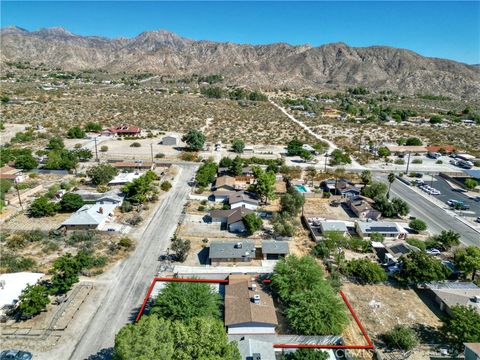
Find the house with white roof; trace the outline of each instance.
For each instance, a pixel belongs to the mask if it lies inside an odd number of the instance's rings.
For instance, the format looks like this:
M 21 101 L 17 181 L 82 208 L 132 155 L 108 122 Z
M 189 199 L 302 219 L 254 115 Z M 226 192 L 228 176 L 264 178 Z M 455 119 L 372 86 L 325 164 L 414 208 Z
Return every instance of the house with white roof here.
M 97 229 L 113 219 L 114 215 L 114 210 L 117 206 L 117 204 L 111 204 L 107 203 L 103 204 L 97 203 L 95 204 L 89 204 L 85 205 L 74 213 L 71 217 L 66 220 L 61 224 L 61 228 L 68 230 L 93 230 Z
M 121 173 L 119 174 L 112 179 L 112 180 L 107 184 L 111 186 L 114 185 L 123 185 L 141 177 L 144 174 L 141 172 L 135 171 L 137 172 Z
M 29 285 L 34 285 L 45 275 L 42 273 L 19 272 L 15 273 L 0 274 L 0 315 L 4 315 L 10 310 L 15 308 L 18 302 L 19 297 L 24 289 Z
M 398 224 L 394 222 L 372 221 L 356 221 L 356 231 L 360 237 L 369 239 L 373 233 L 378 233 L 382 235 L 386 240 L 401 239 L 405 239 L 408 233 L 403 227 Z

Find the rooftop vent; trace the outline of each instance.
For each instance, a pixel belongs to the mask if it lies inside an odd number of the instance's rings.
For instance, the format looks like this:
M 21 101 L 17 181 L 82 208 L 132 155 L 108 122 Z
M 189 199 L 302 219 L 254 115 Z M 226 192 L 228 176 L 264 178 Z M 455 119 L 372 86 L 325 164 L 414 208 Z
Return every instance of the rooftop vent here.
M 255 294 L 252 298 L 253 303 L 258 304 L 260 304 L 260 296 L 259 294 Z
M 235 248 L 240 249 L 242 248 L 242 243 L 241 242 L 237 242 L 235 245 Z
M 257 284 L 256 283 L 252 283 L 250 287 L 252 291 L 256 291 L 257 289 Z

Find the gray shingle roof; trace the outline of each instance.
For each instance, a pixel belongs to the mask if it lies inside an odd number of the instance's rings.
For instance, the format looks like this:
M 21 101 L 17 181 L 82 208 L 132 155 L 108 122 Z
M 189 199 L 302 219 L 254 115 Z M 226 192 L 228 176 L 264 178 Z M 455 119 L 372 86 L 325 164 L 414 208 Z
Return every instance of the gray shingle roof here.
M 226 259 L 235 258 L 240 259 L 244 258 L 251 259 L 255 258 L 255 242 L 248 240 L 244 240 L 242 241 L 211 241 L 209 249 L 209 257 L 216 259 Z
M 261 244 L 262 244 L 262 253 L 267 254 L 288 254 L 289 252 L 289 247 L 288 242 L 284 241 L 267 240 L 263 240 Z
M 76 212 L 69 218 L 62 223 L 62 226 L 83 225 L 98 225 L 104 221 L 113 212 L 117 205 L 113 204 L 94 204 L 90 205 L 85 205 Z
M 213 218 L 227 218 L 227 225 L 229 225 L 237 222 L 242 220 L 245 215 L 255 212 L 242 206 L 234 209 L 224 210 L 212 210 L 209 215 Z

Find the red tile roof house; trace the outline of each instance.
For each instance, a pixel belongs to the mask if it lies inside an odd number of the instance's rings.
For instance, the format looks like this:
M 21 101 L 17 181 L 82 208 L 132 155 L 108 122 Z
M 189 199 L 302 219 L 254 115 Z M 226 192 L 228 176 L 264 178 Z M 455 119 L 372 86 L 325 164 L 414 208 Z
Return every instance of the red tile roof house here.
M 123 124 L 105 129 L 102 133 L 103 135 L 118 136 L 140 136 L 142 129 L 139 127 L 131 125 L 126 124 Z
M 448 154 L 453 153 L 454 153 L 458 150 L 452 145 L 444 145 L 442 146 L 427 146 L 427 148 L 426 148 L 428 152 L 443 152 Z

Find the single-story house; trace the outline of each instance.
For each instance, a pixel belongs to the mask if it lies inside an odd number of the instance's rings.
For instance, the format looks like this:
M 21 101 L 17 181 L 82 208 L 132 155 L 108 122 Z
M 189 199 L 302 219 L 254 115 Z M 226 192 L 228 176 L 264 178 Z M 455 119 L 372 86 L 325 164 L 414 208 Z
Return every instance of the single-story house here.
M 244 207 L 239 207 L 234 209 L 224 210 L 212 210 L 210 213 L 210 217 L 212 222 L 220 222 L 225 225 L 228 230 L 232 232 L 243 232 L 246 230 L 245 226 L 243 222 L 243 217 L 255 211 L 248 209 Z
M 376 233 L 383 235 L 385 239 L 405 239 L 407 235 L 407 231 L 401 226 L 394 222 L 370 221 L 356 221 L 356 230 L 359 236 L 363 238 L 370 238 L 371 234 Z
M 271 341 L 266 341 L 258 340 L 252 337 L 243 336 L 237 341 L 239 352 L 240 352 L 241 360 L 277 360 L 275 349 Z
M 117 125 L 113 127 L 108 128 L 103 131 L 102 134 L 108 136 L 139 136 L 143 130 L 139 127 L 127 124 L 120 124 L 122 125 Z
M 120 173 L 113 178 L 113 179 L 107 184 L 111 186 L 116 185 L 123 185 L 133 181 L 133 180 L 137 179 L 143 175 L 143 173 L 138 171 L 133 172 L 125 173 Z
M 287 241 L 265 240 L 261 241 L 261 250 L 264 260 L 277 260 L 286 257 L 289 253 L 289 245 Z
M 213 200 L 216 202 L 227 202 L 230 196 L 230 195 L 235 194 L 235 191 L 220 190 L 216 190 L 212 192 L 213 196 Z
M 251 185 L 255 183 L 255 178 L 252 176 L 236 176 L 235 179 L 235 189 L 238 190 L 244 190 L 248 188 Z
M 100 227 L 113 218 L 114 214 L 114 210 L 117 206 L 117 204 L 111 204 L 107 203 L 103 204 L 95 203 L 97 204 L 88 204 L 83 206 L 62 223 L 61 227 L 67 230 L 94 230 Z
M 78 190 L 72 193 L 80 195 L 85 202 L 90 203 L 108 204 L 106 203 L 121 205 L 124 199 L 123 193 L 118 189 L 113 189 L 104 193 L 91 192 L 84 190 Z
M 372 246 L 375 251 L 377 256 L 381 262 L 390 265 L 397 263 L 400 257 L 409 253 L 414 252 L 418 252 L 421 250 L 409 244 L 404 240 L 398 240 L 388 241 L 382 242 L 384 243 L 372 241 Z
M 224 264 L 232 264 L 252 261 L 256 256 L 255 242 L 248 240 L 244 240 L 242 241 L 211 241 L 209 248 L 209 258 L 211 265 L 218 266 Z
M 214 188 L 216 189 L 214 190 L 222 190 L 235 191 L 235 178 L 230 176 L 224 175 L 226 176 L 221 176 L 216 179 Z
M 266 165 L 260 164 L 262 165 L 246 166 L 245 168 L 244 166 L 240 175 L 243 176 L 248 176 L 252 177 L 254 176 L 253 172 L 253 168 L 256 167 L 258 167 L 264 170 L 266 170 L 268 166 Z
M 456 147 L 452 145 L 441 145 L 437 146 L 427 146 L 426 148 L 428 152 L 433 153 L 440 152 L 444 152 L 448 154 L 453 153 L 457 151 Z
M 109 164 L 120 170 L 128 169 L 147 170 L 153 170 L 155 167 L 155 163 L 147 161 L 120 161 L 116 162 L 113 162 Z
M 161 143 L 163 145 L 175 146 L 180 144 L 180 140 L 181 140 L 179 135 L 171 134 L 172 135 L 167 135 L 162 138 Z
M 275 334 L 275 329 L 278 324 L 278 321 L 272 297 L 262 289 L 262 284 L 257 282 L 251 275 L 229 275 L 229 283 L 225 288 L 225 324 L 228 334 Z
M 303 144 L 302 147 L 302 149 L 308 151 L 312 153 L 315 153 L 316 151 L 311 145 L 307 144 Z
M 26 176 L 22 173 L 22 170 L 10 167 L 11 166 L 5 166 L 0 168 L 0 179 L 3 180 L 10 180 L 16 183 L 18 183 L 22 182 L 26 180 Z
M 350 209 L 356 216 L 362 220 L 366 220 L 368 219 L 373 220 L 377 220 L 381 217 L 381 213 L 372 207 L 374 202 L 372 199 L 362 196 L 356 196 L 349 198 L 348 203 Z
M 239 208 L 240 207 L 244 207 L 248 209 L 253 210 L 257 209 L 259 202 L 258 200 L 248 193 L 241 191 L 243 192 L 237 192 L 230 194 L 229 199 L 228 197 L 228 202 L 231 207 L 231 209 Z
M 464 356 L 465 360 L 479 360 L 480 358 L 480 342 L 478 343 L 464 343 L 465 348 L 464 352 Z
M 15 273 L 8 273 L 0 275 L 0 315 L 6 315 L 9 311 L 14 309 L 18 303 L 19 297 L 23 290 L 29 285 L 34 285 L 45 275 L 42 273 L 19 272 Z
M 389 145 L 391 146 L 386 146 L 389 151 L 394 154 L 398 154 L 413 153 L 411 154 L 419 153 L 419 154 L 428 152 L 427 147 L 425 146 L 405 146 Z
M 426 284 L 426 287 L 433 293 L 435 300 L 439 305 L 441 310 L 451 315 L 451 311 L 450 310 L 452 306 L 457 305 L 471 306 L 480 314 L 480 288 L 472 282 L 460 282 L 446 281 L 444 282 L 438 282 Z
M 335 187 L 335 193 L 342 196 L 343 197 L 347 198 L 354 197 L 358 196 L 360 193 L 360 188 L 355 186 L 354 184 L 350 182 L 345 179 L 340 179 L 336 182 Z
M 325 235 L 325 233 L 330 232 L 339 232 L 343 234 L 345 237 L 348 233 L 348 229 L 346 223 L 343 221 L 329 220 L 319 221 L 319 223 L 322 235 Z

